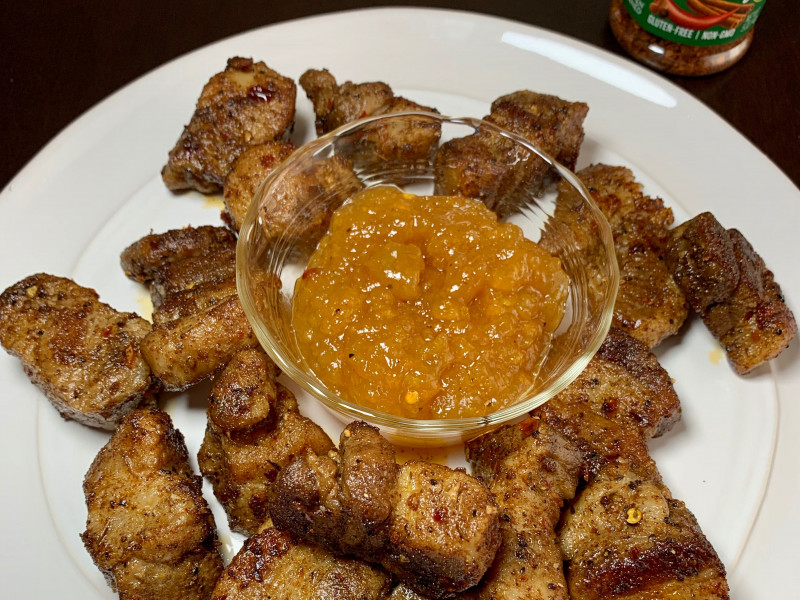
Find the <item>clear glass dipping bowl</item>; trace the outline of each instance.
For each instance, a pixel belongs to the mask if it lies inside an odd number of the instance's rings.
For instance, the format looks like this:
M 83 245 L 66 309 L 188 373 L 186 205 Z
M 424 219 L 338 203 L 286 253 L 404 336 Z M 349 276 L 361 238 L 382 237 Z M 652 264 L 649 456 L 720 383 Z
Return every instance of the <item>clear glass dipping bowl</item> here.
M 350 123 L 299 148 L 265 180 L 257 192 L 242 225 L 237 248 L 237 284 L 241 302 L 260 343 L 285 374 L 320 401 L 345 423 L 360 419 L 375 425 L 394 443 L 409 446 L 441 446 L 465 441 L 500 425 L 525 417 L 530 411 L 556 395 L 579 375 L 602 343 L 610 326 L 619 277 L 611 233 L 607 222 L 576 175 L 520 137 L 479 119 L 446 117 L 429 113 L 410 112 L 382 115 Z M 436 177 L 435 158 L 438 147 L 446 141 L 476 134 L 506 150 L 503 160 L 492 160 L 480 165 L 497 185 L 486 194 L 516 207 L 501 219 L 520 225 L 528 238 L 543 244 L 560 259 L 570 279 L 570 291 L 565 315 L 533 387 L 513 405 L 478 418 L 419 420 L 399 417 L 359 405 L 330 392 L 307 366 L 299 351 L 291 325 L 291 305 L 295 285 L 326 226 L 327 204 L 337 204 L 353 192 L 353 173 L 363 187 L 390 184 L 416 194 L 432 194 Z M 407 133 L 409 127 L 421 127 L 431 144 L 429 152 L 393 143 L 392 135 Z M 536 185 L 507 183 L 530 167 L 543 176 Z M 353 172 L 328 168 L 332 161 L 352 164 Z M 323 185 L 311 185 L 317 180 L 325 180 Z M 318 178 L 309 183 L 309 173 Z

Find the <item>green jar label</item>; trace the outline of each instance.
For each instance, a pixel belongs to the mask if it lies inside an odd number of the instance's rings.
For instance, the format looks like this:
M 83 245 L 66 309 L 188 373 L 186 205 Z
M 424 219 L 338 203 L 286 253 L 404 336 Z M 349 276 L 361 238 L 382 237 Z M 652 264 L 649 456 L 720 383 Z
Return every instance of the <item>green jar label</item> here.
M 670 41 L 697 46 L 712 46 L 728 43 L 739 39 L 752 28 L 766 1 L 763 0 L 624 0 L 625 7 L 635 21 L 648 32 Z

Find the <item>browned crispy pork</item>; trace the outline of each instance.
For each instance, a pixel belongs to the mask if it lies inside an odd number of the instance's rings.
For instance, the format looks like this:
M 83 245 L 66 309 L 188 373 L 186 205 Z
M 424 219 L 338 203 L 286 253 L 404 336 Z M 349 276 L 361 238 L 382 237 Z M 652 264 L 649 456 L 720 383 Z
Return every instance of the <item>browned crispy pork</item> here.
M 518 424 L 505 426 L 468 443 L 465 451 L 475 474 L 486 482 L 500 506 L 502 542 L 492 565 L 477 587 L 465 592 L 465 597 L 480 600 L 526 600 L 532 598 L 544 600 L 569 600 L 561 556 L 555 531 L 564 501 L 573 498 L 577 486 L 582 458 L 577 446 L 562 434 L 535 417 Z
M 660 476 L 647 448 L 646 440 L 664 434 L 681 418 L 680 402 L 669 375 L 645 344 L 622 330 L 612 327 L 605 341 L 582 373 L 563 391 L 536 411 L 537 416 L 562 433 L 579 447 L 583 455 L 583 476 L 589 480 L 608 464 L 625 465 L 660 482 Z
M 382 600 L 388 597 L 391 589 L 391 578 L 384 570 L 377 566 L 352 558 L 337 557 L 320 547 L 297 541 L 288 533 L 269 527 L 249 538 L 219 580 L 212 596 L 213 600 Z
M 275 525 L 303 539 L 319 544 L 337 554 L 353 554 L 366 560 L 379 563 L 418 593 L 437 598 L 450 597 L 476 584 L 492 562 L 500 541 L 499 521 L 497 507 L 489 492 L 480 482 L 463 472 L 423 461 L 411 461 L 397 467 L 393 448 L 373 427 L 355 421 L 344 430 L 338 451 L 322 457 L 307 452 L 280 472 L 275 484 L 270 513 Z
M 222 560 L 218 552 L 213 516 L 201 493 L 201 478 L 192 474 L 183 437 L 173 426 L 168 414 L 154 409 L 137 409 L 125 417 L 109 441 L 101 450 L 90 467 L 83 484 L 88 511 L 86 530 L 81 536 L 95 563 L 122 600 L 208 599 L 222 570 Z
M 520 90 L 498 98 L 492 103 L 490 114 L 485 118 L 505 129 L 520 135 L 550 155 L 569 169 L 574 170 L 584 137 L 583 123 L 589 111 L 589 106 L 582 102 L 571 102 L 552 95 L 538 93 L 527 90 Z
M 472 135 L 451 140 L 441 145 L 435 159 L 435 193 L 447 195 L 462 195 L 479 199 L 501 217 L 514 212 L 526 195 L 537 195 L 551 178 L 551 167 L 535 153 L 526 151 L 500 135 L 492 135 L 484 128 Z M 553 96 L 522 90 L 500 97 L 493 103 L 487 120 L 522 137 L 569 167 L 573 169 L 584 137 L 583 122 L 588 112 L 588 105 L 578 102 L 569 102 Z
M 614 308 L 614 325 L 623 329 L 652 348 L 669 336 L 677 333 L 688 315 L 688 305 L 684 293 L 673 278 L 665 261 L 667 234 L 673 220 L 672 210 L 665 206 L 660 198 L 649 197 L 643 193 L 641 184 L 636 181 L 632 172 L 628 168 L 596 164 L 577 172 L 611 227 L 620 273 L 620 285 Z
M 272 202 L 262 204 L 259 208 L 260 224 L 264 230 L 264 235 L 269 239 L 275 239 L 285 234 L 299 247 L 312 251 L 318 242 L 327 231 L 333 212 L 351 196 L 364 187 L 354 172 L 352 162 L 344 156 L 337 154 L 329 157 L 316 157 L 306 168 L 287 175 L 272 188 Z
M 637 599 L 725 600 L 730 597 L 724 567 L 692 514 L 681 501 L 673 498 L 666 486 L 631 469 L 612 465 L 601 470 L 589 483 L 566 512 L 560 534 L 561 549 L 567 564 L 570 597 L 574 600 Z
M 275 381 L 277 367 L 261 349 L 247 349 L 237 353 L 216 379 L 211 392 L 206 433 L 198 457 L 201 472 L 211 481 L 215 495 L 227 513 L 231 529 L 249 535 L 254 534 L 268 517 L 268 501 L 270 489 L 280 470 L 306 451 L 324 455 L 335 446 L 320 427 L 299 413 L 296 400 L 291 392 Z
M 797 324 L 772 273 L 742 234 L 734 229 L 725 229 L 711 213 L 705 212 L 680 225 L 671 232 L 668 245 L 667 262 L 678 283 L 686 294 L 693 309 L 723 346 L 734 369 L 740 374 L 744 374 L 777 356 L 786 348 L 797 332 Z
M 195 111 L 170 154 L 168 161 L 162 172 L 162 177 L 169 190 L 193 189 L 206 194 L 221 191 L 234 162 L 248 147 L 281 138 L 288 133 L 294 122 L 296 93 L 295 83 L 267 66 L 264 62 L 255 62 L 249 58 L 235 57 L 228 60 L 225 70 L 213 76 L 204 87 L 197 103 Z
M 560 546 L 567 565 L 566 578 L 570 596 L 573 600 L 597 600 L 609 598 L 685 598 L 728 599 L 724 567 L 692 515 L 681 502 L 672 497 L 648 451 L 645 438 L 663 434 L 679 417 L 679 404 L 668 375 L 645 345 L 621 330 L 612 328 L 606 341 L 581 375 L 560 394 L 535 411 L 536 416 L 575 444 L 582 454 L 582 472 L 586 484 L 564 513 L 559 531 Z
M 237 296 L 235 282 L 235 238 L 228 228 L 205 226 L 197 228 L 190 227 L 146 236 L 124 250 L 121 257 L 122 268 L 133 279 L 149 284 L 155 310 L 153 315 L 154 327 L 142 342 L 142 352 L 153 372 L 168 390 L 182 390 L 221 370 L 238 351 L 258 344 Z
M 387 84 L 382 82 L 371 82 L 356 84 L 349 81 L 339 84 L 331 73 L 326 70 L 310 69 L 301 76 L 299 82 L 314 106 L 317 134 L 321 135 L 360 118 L 379 115 L 411 111 L 438 112 L 433 108 L 421 105 L 395 94 Z M 427 164 L 436 148 L 441 132 L 438 122 L 415 117 L 399 119 L 368 127 L 358 140 L 345 150 L 348 157 L 357 165 L 379 157 L 383 167 L 397 169 L 418 163 Z
M 239 156 L 226 180 L 223 194 L 225 206 L 223 218 L 234 231 L 239 231 L 246 213 L 258 188 L 268 175 L 296 149 L 292 141 L 273 141 L 250 147 Z
M 63 417 L 103 429 L 113 429 L 122 417 L 143 402 L 150 401 L 157 385 L 142 355 L 141 344 L 152 328 L 148 322 L 132 313 L 122 313 L 99 301 L 97 293 L 68 279 L 45 274 L 37 274 L 28 277 L 6 289 L 0 296 L 0 341 L 7 351 L 20 359 L 27 375 L 46 395 Z

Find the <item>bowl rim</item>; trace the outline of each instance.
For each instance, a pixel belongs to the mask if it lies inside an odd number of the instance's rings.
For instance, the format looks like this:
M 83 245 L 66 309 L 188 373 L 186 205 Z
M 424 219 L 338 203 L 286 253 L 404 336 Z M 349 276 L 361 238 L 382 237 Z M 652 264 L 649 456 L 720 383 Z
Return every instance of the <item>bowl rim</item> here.
M 236 274 L 237 291 L 247 317 L 262 347 L 285 374 L 329 409 L 355 419 L 363 419 L 378 427 L 402 430 L 404 435 L 421 439 L 437 437 L 442 434 L 466 433 L 515 421 L 546 402 L 565 389 L 586 367 L 605 339 L 611 326 L 620 277 L 610 225 L 592 198 L 587 188 L 576 174 L 526 139 L 487 120 L 473 117 L 454 117 L 426 111 L 405 111 L 371 116 L 347 123 L 302 145 L 272 171 L 257 188 L 242 223 L 237 242 L 236 259 L 237 263 Z M 584 346 L 580 356 L 544 389 L 516 403 L 483 416 L 473 417 L 430 419 L 416 419 L 398 416 L 361 405 L 343 398 L 327 389 L 317 377 L 301 368 L 284 354 L 279 344 L 258 319 L 255 302 L 242 272 L 247 266 L 248 239 L 258 221 L 259 203 L 254 200 L 262 197 L 266 188 L 279 178 L 291 164 L 315 154 L 339 138 L 374 122 L 399 117 L 416 117 L 427 118 L 443 123 L 470 126 L 476 131 L 485 128 L 522 146 L 539 156 L 578 191 L 599 227 L 599 234 L 609 267 L 608 293 L 598 328 Z

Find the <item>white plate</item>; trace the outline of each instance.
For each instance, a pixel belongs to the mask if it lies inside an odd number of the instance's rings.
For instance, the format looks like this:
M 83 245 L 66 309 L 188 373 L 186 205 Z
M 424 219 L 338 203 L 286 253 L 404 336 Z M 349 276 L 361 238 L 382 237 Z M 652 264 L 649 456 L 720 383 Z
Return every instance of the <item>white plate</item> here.
M 189 116 L 203 83 L 233 55 L 253 56 L 294 79 L 309 67 L 328 67 L 339 80 L 384 80 L 409 98 L 436 106 L 443 112 L 483 116 L 493 98 L 523 87 L 590 104 L 580 165 L 600 160 L 630 165 L 651 194 L 662 195 L 680 220 L 710 209 L 724 225 L 742 230 L 773 270 L 796 313 L 800 282 L 795 260 L 799 254 L 800 193 L 769 160 L 717 116 L 681 90 L 639 66 L 579 42 L 526 25 L 474 14 L 416 9 L 379 9 L 329 15 L 281 24 L 227 39 L 167 64 L 111 96 L 64 130 L 0 194 L 0 289 L 39 270 L 74 277 L 79 283 L 96 288 L 102 299 L 120 309 L 140 310 L 143 289 L 125 279 L 117 264 L 120 250 L 150 230 L 218 222 L 219 204 L 192 194 L 176 196 L 166 192 L 157 174 Z M 694 512 L 728 568 L 735 598 L 787 597 L 800 583 L 795 546 L 800 534 L 800 366 L 797 343 L 771 365 L 746 378 L 735 377 L 704 327 L 694 318 L 680 337 L 659 349 L 660 358 L 675 380 L 685 410 L 681 424 L 651 446 L 668 485 Z M 77 538 L 86 520 L 80 481 L 93 456 L 108 435 L 62 420 L 24 376 L 16 358 L 0 354 L 0 384 L 5 418 L 0 422 L 2 558 L 0 564 L 5 597 L 113 598 Z M 191 452 L 196 452 L 205 422 L 202 391 L 165 397 L 165 404 L 186 436 Z M 311 108 L 300 92 L 295 140 L 309 139 L 313 129 Z M 302 409 L 338 436 L 338 426 L 307 398 Z M 224 516 L 215 508 L 224 543 L 236 548 L 241 538 L 226 536 Z

